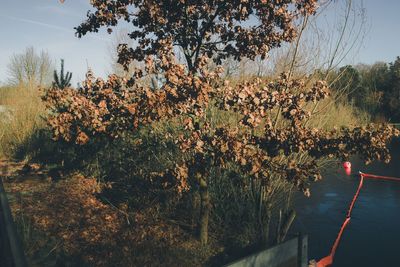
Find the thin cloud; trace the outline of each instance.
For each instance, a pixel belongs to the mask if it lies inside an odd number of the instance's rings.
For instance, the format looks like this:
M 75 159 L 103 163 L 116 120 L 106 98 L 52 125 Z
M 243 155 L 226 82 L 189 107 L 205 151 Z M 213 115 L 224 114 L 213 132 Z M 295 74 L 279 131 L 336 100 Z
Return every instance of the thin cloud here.
M 62 6 L 58 4 L 56 5 L 39 6 L 35 7 L 39 12 L 50 12 L 51 14 L 55 14 L 77 18 L 81 19 L 81 16 L 79 15 L 71 9 L 60 7 Z
M 26 23 L 33 24 L 45 27 L 52 29 L 58 30 L 70 33 L 71 34 L 75 34 L 75 31 L 72 30 L 68 28 L 55 25 L 42 22 L 34 20 L 17 17 L 5 15 L 0 15 L 0 17 L 4 17 L 13 20 Z M 89 38 L 92 38 L 97 39 L 103 41 L 109 41 L 108 39 L 93 35 L 88 35 Z

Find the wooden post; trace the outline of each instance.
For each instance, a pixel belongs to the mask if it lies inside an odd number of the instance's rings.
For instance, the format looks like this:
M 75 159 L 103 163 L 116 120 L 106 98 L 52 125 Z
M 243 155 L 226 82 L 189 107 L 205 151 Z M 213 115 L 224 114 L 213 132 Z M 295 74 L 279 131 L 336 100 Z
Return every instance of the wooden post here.
M 296 264 L 300 267 L 307 267 L 308 265 L 308 238 L 307 236 L 302 234 L 303 233 L 299 233 L 298 236 L 298 255 L 297 260 L 298 258 L 298 264 Z

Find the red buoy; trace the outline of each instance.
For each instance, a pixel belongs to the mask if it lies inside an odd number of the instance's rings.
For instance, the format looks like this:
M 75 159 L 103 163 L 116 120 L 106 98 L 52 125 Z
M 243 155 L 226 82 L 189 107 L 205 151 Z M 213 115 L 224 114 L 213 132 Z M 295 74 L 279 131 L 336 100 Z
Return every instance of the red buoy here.
M 348 161 L 343 163 L 343 167 L 345 171 L 346 175 L 350 175 L 351 173 L 351 163 Z

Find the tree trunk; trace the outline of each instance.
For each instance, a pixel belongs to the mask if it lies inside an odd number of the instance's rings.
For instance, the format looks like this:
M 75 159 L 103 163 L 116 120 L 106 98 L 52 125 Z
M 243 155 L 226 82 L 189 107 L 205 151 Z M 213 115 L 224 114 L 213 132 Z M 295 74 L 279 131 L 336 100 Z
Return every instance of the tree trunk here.
M 207 245 L 208 241 L 208 225 L 209 221 L 210 203 L 210 199 L 208 190 L 208 186 L 207 182 L 203 177 L 199 177 L 200 187 L 201 209 L 200 214 L 199 231 L 200 241 L 202 245 Z
M 198 232 L 199 222 L 201 206 L 201 202 L 200 195 L 199 191 L 193 191 L 193 193 L 191 201 L 191 208 L 192 212 L 191 217 L 191 223 L 192 227 L 191 230 L 195 233 L 197 234 Z

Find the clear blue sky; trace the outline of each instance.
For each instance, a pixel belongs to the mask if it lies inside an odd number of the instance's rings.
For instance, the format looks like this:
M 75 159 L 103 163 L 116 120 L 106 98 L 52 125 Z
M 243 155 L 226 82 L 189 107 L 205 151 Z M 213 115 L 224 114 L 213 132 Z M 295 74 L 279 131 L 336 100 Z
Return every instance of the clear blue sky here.
M 7 78 L 7 65 L 11 56 L 15 53 L 22 53 L 27 46 L 33 46 L 38 50 L 47 50 L 54 59 L 65 58 L 65 69 L 73 71 L 75 83 L 83 79 L 87 68 L 87 62 L 97 75 L 104 76 L 109 69 L 110 62 L 109 55 L 109 48 L 112 37 L 103 31 L 96 34 L 90 34 L 80 39 L 74 36 L 74 27 L 84 20 L 87 11 L 90 7 L 89 0 L 65 0 L 65 4 L 61 4 L 56 0 L 0 0 L 0 31 L 1 35 L 0 48 L 0 82 L 5 82 Z M 368 22 L 368 31 L 363 45 L 354 63 L 373 63 L 377 61 L 392 62 L 396 56 L 400 56 L 400 0 L 364 0 L 363 2 L 366 9 Z M 362 0 L 353 0 L 360 3 Z

